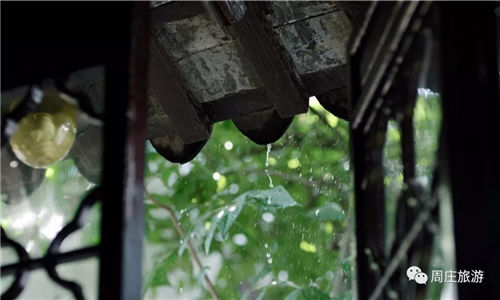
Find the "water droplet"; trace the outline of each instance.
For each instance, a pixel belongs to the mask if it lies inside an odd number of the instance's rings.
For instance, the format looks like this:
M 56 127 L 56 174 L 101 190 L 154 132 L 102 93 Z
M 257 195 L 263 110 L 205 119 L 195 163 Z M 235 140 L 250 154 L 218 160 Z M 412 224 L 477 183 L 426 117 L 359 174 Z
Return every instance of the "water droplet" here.
M 274 280 L 270 283 L 273 285 L 277 285 L 278 283 L 278 282 Z
M 226 141 L 224 144 L 224 148 L 229 151 L 233 148 L 233 143 L 230 141 Z
M 219 219 L 223 217 L 225 213 L 225 210 L 221 210 L 217 215 L 218 220 Z
M 269 258 L 271 257 L 271 254 L 270 253 L 266 253 L 266 257 Z
M 273 182 L 268 170 L 267 171 L 267 167 L 265 170 L 265 174 L 266 174 L 269 180 L 269 188 L 273 188 L 274 187 Z
M 268 258 L 267 261 L 269 264 L 272 264 L 273 261 L 272 258 Z
M 266 242 L 264 245 L 265 248 L 268 248 L 268 244 Z
M 268 197 L 267 202 L 268 205 L 271 205 L 272 204 L 271 199 L 271 197 Z
M 318 208 L 315 212 L 315 214 L 317 217 L 320 211 Z

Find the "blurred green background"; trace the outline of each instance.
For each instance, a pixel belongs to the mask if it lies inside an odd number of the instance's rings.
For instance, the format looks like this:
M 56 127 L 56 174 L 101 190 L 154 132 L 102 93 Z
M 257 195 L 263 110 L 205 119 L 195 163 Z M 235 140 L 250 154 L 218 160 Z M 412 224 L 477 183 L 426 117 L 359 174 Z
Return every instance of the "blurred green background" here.
M 355 245 L 348 123 L 330 114 L 312 96 L 308 113 L 297 115 L 285 134 L 269 147 L 256 145 L 238 131 L 231 121 L 217 123 L 204 149 L 190 162 L 182 165 L 169 163 L 146 142 L 145 189 L 145 233 L 143 263 L 143 299 L 211 299 L 205 274 L 213 285 L 220 299 L 353 299 Z M 25 201 L 2 205 L 2 224 L 11 237 L 21 242 L 34 258 L 44 254 L 50 241 L 66 222 L 70 220 L 82 198 L 94 186 L 81 175 L 72 160 L 68 159 L 46 169 L 42 185 Z M 436 155 L 441 118 L 439 95 L 423 89 L 418 98 L 414 116 L 418 178 L 429 189 Z M 387 233 L 390 240 L 394 232 L 394 216 L 398 196 L 403 186 L 399 129 L 396 122 L 389 122 L 384 161 L 387 207 Z M 99 240 L 100 208 L 98 204 L 82 231 L 63 244 L 62 250 L 97 244 Z M 67 277 L 81 281 L 87 297 L 96 298 L 98 264 L 94 261 L 86 272 L 75 264 L 67 264 Z M 48 280 L 41 274 L 32 277 L 21 297 L 29 299 Z M 56 287 L 43 289 L 50 298 L 69 298 L 68 292 Z M 15 257 L 2 249 L 2 259 L 7 262 Z M 202 266 L 198 267 L 190 250 L 194 251 Z M 183 227 L 183 236 L 179 235 L 174 223 Z M 434 263 L 444 254 L 437 248 Z M 5 287 L 9 280 L 2 280 Z

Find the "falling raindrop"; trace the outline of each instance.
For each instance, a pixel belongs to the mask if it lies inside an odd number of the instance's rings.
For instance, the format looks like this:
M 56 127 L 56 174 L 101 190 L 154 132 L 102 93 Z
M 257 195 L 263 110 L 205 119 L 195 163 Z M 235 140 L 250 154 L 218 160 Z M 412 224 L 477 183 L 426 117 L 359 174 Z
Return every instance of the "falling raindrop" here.
M 226 141 L 224 144 L 224 148 L 229 151 L 233 148 L 233 143 L 230 141 Z
M 265 172 L 269 180 L 269 188 L 273 188 L 274 187 L 271 176 L 270 175 L 268 170 L 269 164 L 269 157 L 272 146 L 271 144 L 267 144 L 266 158 L 265 165 Z
M 269 180 L 269 188 L 273 188 L 274 187 L 271 176 L 270 175 L 267 168 L 266 170 L 265 168 L 265 172 Z
M 267 168 L 269 165 L 269 157 L 272 146 L 272 144 L 267 144 L 267 149 L 266 156 L 265 167 Z

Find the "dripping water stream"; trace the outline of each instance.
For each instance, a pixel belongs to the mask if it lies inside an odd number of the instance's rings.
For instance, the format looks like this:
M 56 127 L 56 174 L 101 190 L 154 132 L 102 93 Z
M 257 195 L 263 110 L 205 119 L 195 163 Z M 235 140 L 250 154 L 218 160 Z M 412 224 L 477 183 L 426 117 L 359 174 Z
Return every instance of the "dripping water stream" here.
M 271 144 L 267 144 L 266 160 L 265 163 L 265 170 L 264 170 L 269 180 L 269 188 L 273 188 L 274 187 L 273 182 L 268 170 L 269 164 L 269 157 L 271 150 L 272 146 Z

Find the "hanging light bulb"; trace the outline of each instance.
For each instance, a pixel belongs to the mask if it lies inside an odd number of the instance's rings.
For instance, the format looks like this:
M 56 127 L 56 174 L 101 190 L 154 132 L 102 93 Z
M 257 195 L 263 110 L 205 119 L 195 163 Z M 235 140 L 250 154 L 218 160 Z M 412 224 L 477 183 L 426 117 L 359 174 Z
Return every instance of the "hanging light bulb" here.
M 74 143 L 76 130 L 77 118 L 77 108 L 62 98 L 60 93 L 53 91 L 45 92 L 44 99 L 36 111 L 24 117 L 20 122 L 16 131 L 10 140 L 10 144 L 14 153 L 18 159 L 27 165 L 36 168 L 45 168 L 64 158 L 68 153 Z M 15 101 L 12 106 L 13 109 L 20 101 Z

